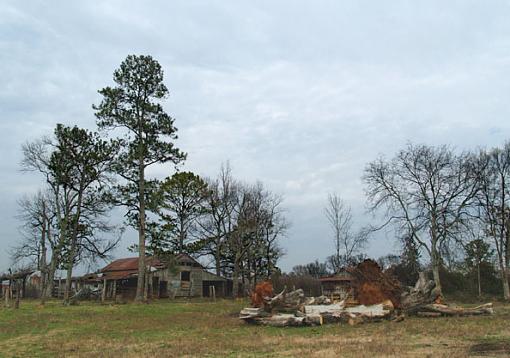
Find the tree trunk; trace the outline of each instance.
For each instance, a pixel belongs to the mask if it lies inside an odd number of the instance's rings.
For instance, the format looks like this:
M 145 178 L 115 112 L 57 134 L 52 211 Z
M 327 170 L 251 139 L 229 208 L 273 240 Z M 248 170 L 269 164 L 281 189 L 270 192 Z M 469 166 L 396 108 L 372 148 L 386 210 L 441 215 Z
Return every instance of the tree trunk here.
M 46 286 L 46 290 L 44 293 L 44 297 L 47 298 L 51 298 L 52 296 L 54 283 L 55 273 L 56 272 L 58 255 L 56 252 L 53 252 L 51 258 L 49 267 L 47 271 Z
M 144 301 L 145 291 L 145 221 L 145 182 L 143 162 L 142 156 L 139 160 L 139 190 L 138 194 L 139 206 L 139 225 L 138 229 L 139 235 L 139 241 L 138 245 L 139 251 L 138 274 L 137 287 L 135 301 L 140 302 Z
M 64 304 L 69 304 L 69 300 L 71 292 L 72 286 L 72 275 L 74 263 L 74 257 L 76 253 L 76 242 L 73 238 L 72 240 L 71 247 L 67 264 L 66 281 L 66 283 L 64 293 Z
M 237 252 L 236 255 L 234 262 L 234 268 L 232 277 L 233 283 L 233 290 L 232 292 L 233 298 L 237 298 L 239 294 L 239 279 L 238 281 L 239 273 L 239 260 Z
M 47 277 L 46 270 L 44 269 L 42 270 L 41 271 L 41 289 L 40 293 L 41 305 L 43 305 L 44 307 L 46 300 L 46 275 Z
M 216 275 L 221 276 L 221 247 L 220 243 L 221 239 L 218 237 L 216 244 L 215 260 L 216 274 Z
M 79 224 L 80 219 L 81 215 L 81 209 L 83 198 L 83 192 L 85 189 L 82 181 L 80 184 L 77 202 L 76 207 L 76 213 L 74 218 L 72 231 L 71 236 L 71 246 L 68 259 L 67 266 L 67 273 L 65 290 L 64 295 L 64 304 L 69 304 L 69 300 L 72 286 L 72 274 L 77 247 L 77 240 Z
M 505 267 L 501 267 L 500 269 L 501 273 L 501 278 L 502 282 L 504 299 L 507 301 L 510 301 L 510 289 L 508 279 L 508 273 L 506 268 Z
M 482 294 L 481 287 L 481 283 L 480 266 L 480 262 L 481 261 L 477 260 L 477 272 L 478 290 L 478 295 L 480 298 Z
M 431 256 L 431 261 L 433 274 L 433 278 L 435 283 L 435 288 L 436 292 L 440 295 L 442 295 L 442 287 L 441 285 L 439 272 L 440 270 L 440 265 L 441 265 L 439 252 L 437 250 L 437 235 L 434 230 L 434 226 L 431 231 L 432 231 Z
M 146 303 L 148 299 L 149 284 L 150 276 L 150 270 L 147 270 L 145 275 L 144 282 L 144 290 L 143 299 Z
M 441 295 L 442 293 L 442 288 L 441 286 L 439 272 L 440 266 L 438 262 L 434 262 L 432 263 L 433 267 L 432 268 L 434 281 L 435 283 L 436 289 Z
M 46 266 L 46 257 L 47 253 L 46 244 L 46 215 L 45 206 L 43 203 L 43 213 L 42 224 L 41 237 L 40 241 L 41 251 L 38 263 L 39 269 L 41 273 L 40 292 L 41 304 L 44 305 L 45 303 L 44 296 L 45 286 L 46 274 L 45 276 Z

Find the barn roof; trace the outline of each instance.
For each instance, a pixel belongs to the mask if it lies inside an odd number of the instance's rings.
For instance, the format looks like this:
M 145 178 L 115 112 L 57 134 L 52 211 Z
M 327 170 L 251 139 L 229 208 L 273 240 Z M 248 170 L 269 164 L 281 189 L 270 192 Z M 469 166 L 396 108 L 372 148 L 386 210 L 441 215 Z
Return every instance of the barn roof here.
M 123 258 L 115 260 L 99 271 L 103 273 L 108 273 L 109 276 L 115 272 L 122 276 L 128 276 L 132 273 L 136 273 L 138 270 L 138 265 L 139 257 L 132 257 L 130 258 Z M 178 265 L 196 265 L 202 267 L 197 261 L 190 256 L 186 254 L 177 254 L 176 257 L 176 261 Z M 157 269 L 162 269 L 168 267 L 165 263 L 154 257 L 146 257 L 146 264 L 151 266 Z

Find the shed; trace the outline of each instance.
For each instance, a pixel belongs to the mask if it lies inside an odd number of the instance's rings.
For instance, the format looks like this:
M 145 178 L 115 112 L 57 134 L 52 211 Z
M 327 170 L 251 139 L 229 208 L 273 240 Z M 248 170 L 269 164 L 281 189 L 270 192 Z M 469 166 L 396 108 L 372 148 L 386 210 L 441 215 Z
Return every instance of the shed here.
M 320 278 L 322 294 L 335 299 L 344 299 L 353 294 L 353 283 L 355 279 L 352 274 L 344 270 L 333 275 Z

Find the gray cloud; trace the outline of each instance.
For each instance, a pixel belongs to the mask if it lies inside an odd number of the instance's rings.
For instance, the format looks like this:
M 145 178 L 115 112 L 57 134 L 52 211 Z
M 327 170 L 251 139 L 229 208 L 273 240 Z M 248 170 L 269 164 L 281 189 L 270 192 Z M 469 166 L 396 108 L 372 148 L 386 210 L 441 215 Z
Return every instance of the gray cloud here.
M 19 173 L 21 143 L 50 133 L 56 122 L 74 123 L 91 128 L 95 127 L 91 104 L 98 101 L 97 89 L 111 83 L 112 72 L 128 53 L 149 53 L 158 59 L 166 70 L 166 82 L 172 94 L 166 106 L 179 127 L 179 146 L 190 154 L 185 168 L 213 177 L 223 160 L 230 160 L 236 175 L 246 181 L 262 180 L 271 190 L 283 194 L 292 228 L 283 243 L 288 254 L 282 261 L 283 269 L 329 255 L 333 247 L 322 209 L 328 192 L 337 191 L 353 206 L 359 223 L 372 219 L 364 213 L 363 187 L 360 179 L 365 163 L 382 154 L 390 156 L 408 141 L 434 144 L 449 143 L 462 149 L 502 144 L 509 134 L 510 54 L 510 10 L 508 2 L 463 2 L 293 1 L 214 1 L 152 2 L 149 6 L 143 1 L 74 2 L 62 1 L 22 3 L 8 0 L 0 9 L 0 66 L 3 75 L 0 90 L 0 242 L 5 249 L 17 241 L 16 200 L 25 193 L 38 190 L 39 177 Z M 392 250 L 392 239 L 382 234 L 373 240 L 368 253 L 377 256 Z M 171 167 L 152 168 L 153 175 L 164 176 L 173 172 Z M 0 251 L 0 271 L 10 265 L 4 249 Z M 124 246 L 134 241 L 136 236 L 127 234 Z

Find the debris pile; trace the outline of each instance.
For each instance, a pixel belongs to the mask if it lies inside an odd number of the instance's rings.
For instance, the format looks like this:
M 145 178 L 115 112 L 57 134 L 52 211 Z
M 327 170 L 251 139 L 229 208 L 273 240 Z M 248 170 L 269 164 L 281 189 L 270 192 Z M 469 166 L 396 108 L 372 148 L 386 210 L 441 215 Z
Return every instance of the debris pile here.
M 405 315 L 414 315 L 422 317 L 455 316 L 493 314 L 492 302 L 473 308 L 465 308 L 441 304 L 439 291 L 435 289 L 435 282 L 427 279 L 422 272 L 419 279 L 414 287 L 402 287 L 399 282 L 382 271 L 375 261 L 366 260 L 356 266 L 348 269 L 355 278 L 350 296 L 338 302 L 334 301 L 326 296 L 314 297 L 306 297 L 302 289 L 287 292 L 286 288 L 280 293 L 274 296 L 272 286 L 269 282 L 262 283 L 257 286 L 252 296 L 252 307 L 242 309 L 239 318 L 248 323 L 281 327 L 288 326 L 300 326 L 321 325 L 327 323 L 347 323 L 351 325 L 367 322 L 379 321 L 383 319 L 402 320 Z

